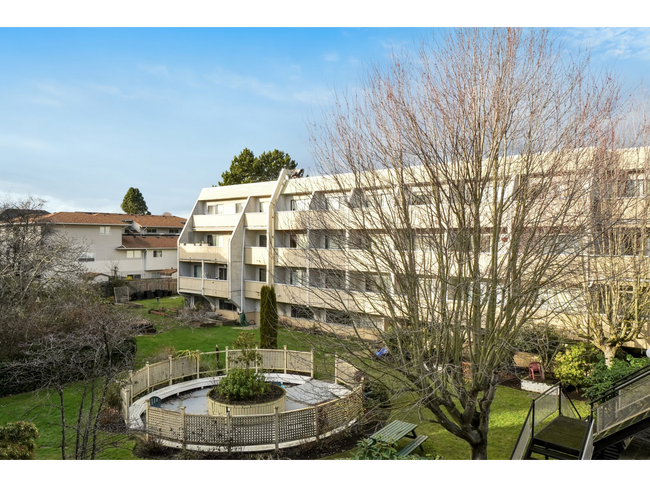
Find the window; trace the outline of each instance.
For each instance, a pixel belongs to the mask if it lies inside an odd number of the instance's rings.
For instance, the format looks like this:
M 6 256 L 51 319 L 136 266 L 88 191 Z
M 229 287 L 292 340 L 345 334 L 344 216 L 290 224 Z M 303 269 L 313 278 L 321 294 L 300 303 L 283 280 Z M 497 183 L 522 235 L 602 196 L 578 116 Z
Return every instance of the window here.
M 227 280 L 227 267 L 223 266 L 219 266 L 217 270 L 217 279 L 220 280 Z
M 223 235 L 214 235 L 210 234 L 208 235 L 207 236 L 207 242 L 209 246 L 223 247 Z
M 127 259 L 132 259 L 141 258 L 142 256 L 142 251 L 140 250 L 127 250 L 126 254 Z
M 341 206 L 342 202 L 344 202 L 344 197 L 340 196 L 330 196 L 326 198 L 326 209 L 329 210 L 339 210 Z
M 155 258 L 162 257 L 162 250 L 154 250 L 153 253 L 153 257 Z
M 235 206 L 235 213 L 241 213 L 243 210 L 243 203 L 236 203 Z
M 294 318 L 312 320 L 314 319 L 314 313 L 312 309 L 306 306 L 302 306 L 292 305 L 291 308 L 291 317 Z
M 127 280 L 136 279 L 141 279 L 141 274 L 128 274 L 127 276 Z
M 261 202 L 260 200 L 259 205 L 259 212 L 263 213 L 267 213 L 268 209 L 268 202 Z
M 226 300 L 220 299 L 219 302 L 219 309 L 222 310 L 236 311 L 236 306 L 231 302 Z
M 391 286 L 390 276 L 386 275 L 370 274 L 365 274 L 365 291 L 370 292 L 379 292 L 381 291 L 390 292 Z
M 328 323 L 341 325 L 348 326 L 353 326 L 353 321 L 351 317 L 347 312 L 334 310 L 326 310 L 326 322 Z
M 195 278 L 200 278 L 201 276 L 202 265 L 196 264 L 192 266 L 193 270 L 192 276 Z
M 430 201 L 429 196 L 423 193 L 411 193 L 410 196 L 410 205 L 426 205 L 430 203 Z
M 79 262 L 91 262 L 95 261 L 95 252 L 82 252 L 79 258 Z
M 265 267 L 263 268 L 259 268 L 258 271 L 258 281 L 263 282 L 267 281 L 266 280 L 266 269 Z
M 345 289 L 345 272 L 338 270 L 331 270 L 326 272 L 325 279 L 325 287 L 332 289 L 341 289 L 339 290 Z
M 173 234 L 178 234 L 180 233 L 180 229 L 168 229 L 168 233 Z
M 267 235 L 263 234 L 265 235 L 259 235 L 259 247 L 266 247 L 267 245 Z
M 289 284 L 295 286 L 304 286 L 306 281 L 306 273 L 305 269 L 290 269 L 289 274 Z
M 147 228 L 146 233 L 157 233 L 157 229 L 155 228 Z
M 291 212 L 292 211 L 308 211 L 309 209 L 310 200 L 306 199 L 300 199 L 296 200 L 292 199 L 290 203 Z
M 222 204 L 215 204 L 213 205 L 208 205 L 208 214 L 214 214 L 219 215 L 223 214 L 224 210 L 224 205 Z
M 625 182 L 624 193 L 624 197 L 632 198 L 633 197 L 639 197 L 643 196 L 643 185 L 644 181 L 642 179 L 630 178 Z
M 99 229 L 99 233 L 102 235 L 109 235 L 110 233 L 110 227 L 108 226 L 100 226 Z
M 338 250 L 341 248 L 340 241 L 340 237 L 339 237 L 335 235 L 325 235 L 325 239 L 324 246 L 325 244 L 325 249 L 334 250 Z
M 289 237 L 290 243 L 289 247 L 292 248 L 306 248 L 306 235 L 304 234 L 291 234 Z

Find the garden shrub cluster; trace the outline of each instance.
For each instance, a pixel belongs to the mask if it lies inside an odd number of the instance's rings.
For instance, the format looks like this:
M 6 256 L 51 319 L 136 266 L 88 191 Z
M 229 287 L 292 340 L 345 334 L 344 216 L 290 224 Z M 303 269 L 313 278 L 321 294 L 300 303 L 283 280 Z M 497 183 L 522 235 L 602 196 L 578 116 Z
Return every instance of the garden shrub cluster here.
M 631 355 L 625 355 L 621 354 L 612 361 L 611 366 L 607 367 L 603 353 L 591 345 L 584 343 L 570 345 L 564 352 L 559 354 L 556 360 L 555 374 L 564 385 L 569 385 L 583 389 L 586 397 L 591 400 L 595 399 L 605 393 L 617 381 L 637 370 L 650 364 L 650 358 L 635 358 Z

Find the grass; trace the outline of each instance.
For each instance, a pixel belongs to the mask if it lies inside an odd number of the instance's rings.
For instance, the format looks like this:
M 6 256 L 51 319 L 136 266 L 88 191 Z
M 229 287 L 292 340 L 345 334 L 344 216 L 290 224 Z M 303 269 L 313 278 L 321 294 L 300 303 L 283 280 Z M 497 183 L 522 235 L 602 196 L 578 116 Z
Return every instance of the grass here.
M 153 323 L 160 333 L 137 337 L 138 351 L 136 360 L 138 368 L 148 361 L 161 360 L 174 351 L 187 350 L 214 351 L 216 345 L 222 350 L 231 345 L 242 330 L 232 326 L 209 328 L 198 328 L 184 325 L 174 317 L 149 314 L 147 310 L 164 308 L 169 309 L 183 307 L 183 299 L 179 297 L 165 298 L 140 301 L 143 307 L 130 309 L 130 313 L 147 319 Z M 35 422 L 41 435 L 37 441 L 36 459 L 61 459 L 60 442 L 59 410 L 53 406 L 59 398 L 48 390 L 0 398 L 0 424 L 12 421 L 24 420 Z M 499 386 L 492 408 L 488 447 L 488 459 L 509 459 L 531 403 L 530 393 Z M 401 419 L 417 424 L 417 433 L 429 435 L 429 439 L 423 445 L 425 456 L 439 454 L 445 459 L 467 459 L 471 456 L 468 444 L 431 421 L 433 417 L 427 410 L 415 408 L 413 397 L 402 397 L 394 404 L 390 419 Z M 303 332 L 280 330 L 278 340 L 279 349 L 284 346 L 294 350 L 310 350 L 309 342 L 316 340 L 332 353 L 316 353 L 316 359 L 318 376 L 331 376 L 331 366 L 324 365 L 332 362 L 331 356 L 336 349 L 335 341 L 326 336 L 307 335 Z M 107 449 L 98 457 L 104 459 L 136 459 L 132 452 L 135 440 L 123 436 L 114 439 L 120 444 Z M 66 399 L 71 412 L 79 403 L 79 394 L 75 385 L 65 389 Z M 327 457 L 333 459 L 351 458 L 353 450 Z M 581 414 L 588 412 L 588 407 L 580 402 L 575 402 Z M 408 440 L 404 439 L 398 446 L 404 446 Z M 253 331 L 258 337 L 258 330 Z

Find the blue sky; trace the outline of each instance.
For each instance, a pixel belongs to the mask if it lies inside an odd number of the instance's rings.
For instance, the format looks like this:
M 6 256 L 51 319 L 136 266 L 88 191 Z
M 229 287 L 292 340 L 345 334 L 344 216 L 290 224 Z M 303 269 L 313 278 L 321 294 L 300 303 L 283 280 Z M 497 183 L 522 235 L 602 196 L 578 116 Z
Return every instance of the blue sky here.
M 301 167 L 312 167 L 306 124 L 330 106 L 334 90 L 355 89 L 369 63 L 385 63 L 393 49 L 409 46 L 433 31 L 425 28 L 252 28 L 88 29 L 0 28 L 0 46 L 0 193 L 43 197 L 48 211 L 117 211 L 129 186 L 139 187 L 153 213 L 171 212 L 182 217 L 188 215 L 201 188 L 216 184 L 234 156 L 247 146 L 257 154 L 276 148 L 289 153 Z M 595 65 L 616 69 L 625 78 L 628 88 L 640 83 L 650 72 L 650 29 L 579 29 L 564 30 L 561 34 L 570 50 L 591 45 Z

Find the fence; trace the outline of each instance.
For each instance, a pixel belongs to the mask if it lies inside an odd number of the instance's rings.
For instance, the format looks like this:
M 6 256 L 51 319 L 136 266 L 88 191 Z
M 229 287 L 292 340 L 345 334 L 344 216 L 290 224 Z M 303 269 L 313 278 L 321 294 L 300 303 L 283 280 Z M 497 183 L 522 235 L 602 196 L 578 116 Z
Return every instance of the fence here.
M 596 420 L 595 434 L 597 435 L 610 428 L 636 416 L 650 409 L 650 401 L 649 397 L 650 385 L 650 376 L 646 370 L 646 374 L 637 378 L 623 389 L 617 391 L 618 395 L 600 404 L 594 408 L 594 413 Z
M 186 414 L 183 407 L 180 412 L 146 406 L 146 434 L 171 442 L 171 446 L 196 449 L 239 450 L 246 451 L 249 447 L 256 451 L 283 448 L 321 439 L 342 430 L 356 421 L 363 412 L 363 385 L 354 382 L 358 369 L 335 357 L 335 381 L 354 387 L 348 395 L 322 404 L 297 410 L 269 414 L 245 416 L 219 416 Z M 129 382 L 122 388 L 123 415 L 128 424 L 128 410 L 135 397 L 162 385 L 172 385 L 175 380 L 209 377 L 226 373 L 241 351 L 227 349 L 223 351 L 202 353 L 198 352 L 179 357 L 169 357 L 167 361 L 151 364 L 131 374 Z M 285 347 L 281 350 L 259 350 L 262 360 L 260 367 L 269 372 L 273 371 L 313 376 L 314 352 L 301 352 L 289 350 Z

